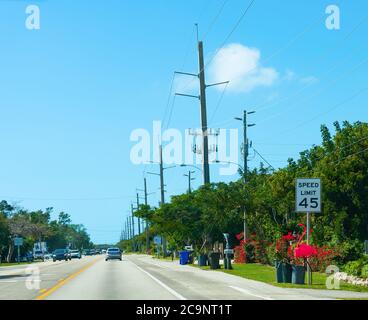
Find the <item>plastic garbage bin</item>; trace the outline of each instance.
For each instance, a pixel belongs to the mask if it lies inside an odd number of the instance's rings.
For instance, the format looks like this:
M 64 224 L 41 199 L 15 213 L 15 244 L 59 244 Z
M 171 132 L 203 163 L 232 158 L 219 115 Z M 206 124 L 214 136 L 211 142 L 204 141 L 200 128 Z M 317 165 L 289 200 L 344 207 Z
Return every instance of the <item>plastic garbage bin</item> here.
M 305 268 L 304 266 L 300 266 L 292 265 L 292 282 L 293 284 L 304 285 L 305 283 Z
M 203 267 L 203 266 L 207 266 L 207 255 L 203 254 L 201 255 L 199 255 L 198 258 L 198 266 Z
M 187 251 L 180 251 L 179 255 L 180 259 L 180 265 L 187 265 L 189 260 L 189 252 Z
M 209 258 L 210 266 L 211 269 L 220 269 L 220 262 L 219 264 L 220 257 L 220 253 L 217 252 L 213 252 L 209 254 Z

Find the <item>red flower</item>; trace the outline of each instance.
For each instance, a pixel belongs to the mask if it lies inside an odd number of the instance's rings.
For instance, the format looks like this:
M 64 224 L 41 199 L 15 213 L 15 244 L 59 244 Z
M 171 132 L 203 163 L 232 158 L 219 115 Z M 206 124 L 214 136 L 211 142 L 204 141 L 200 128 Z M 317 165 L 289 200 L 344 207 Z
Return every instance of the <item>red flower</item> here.
M 295 257 L 298 258 L 309 258 L 313 256 L 317 255 L 317 250 L 313 247 L 309 245 L 305 244 L 300 244 L 299 246 L 295 248 L 294 253 Z
M 236 235 L 237 240 L 241 241 L 239 240 L 243 239 L 244 236 L 244 232 L 242 232 Z

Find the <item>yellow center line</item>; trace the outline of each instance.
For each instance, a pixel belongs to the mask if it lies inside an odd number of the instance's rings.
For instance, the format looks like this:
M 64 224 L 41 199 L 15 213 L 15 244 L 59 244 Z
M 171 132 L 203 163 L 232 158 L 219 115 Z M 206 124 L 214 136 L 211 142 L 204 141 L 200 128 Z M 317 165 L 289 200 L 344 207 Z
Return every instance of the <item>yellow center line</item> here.
M 51 294 L 71 280 L 82 273 L 88 269 L 96 263 L 102 259 L 98 259 L 90 263 L 64 280 L 59 281 L 56 285 L 51 288 L 39 296 L 34 299 L 36 300 L 42 300 L 44 299 Z

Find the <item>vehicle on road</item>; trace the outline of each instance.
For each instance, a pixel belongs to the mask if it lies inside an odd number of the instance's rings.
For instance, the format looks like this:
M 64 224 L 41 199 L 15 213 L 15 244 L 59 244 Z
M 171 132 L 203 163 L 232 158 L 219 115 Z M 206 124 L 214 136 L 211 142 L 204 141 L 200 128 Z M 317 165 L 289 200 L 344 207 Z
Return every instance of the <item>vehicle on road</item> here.
M 93 253 L 91 249 L 85 249 L 83 253 L 85 256 L 89 256 L 93 255 Z
M 71 255 L 70 250 L 66 249 L 56 249 L 53 254 L 53 259 L 54 263 L 56 261 L 66 260 L 65 261 L 71 260 Z
M 18 257 L 15 258 L 16 263 L 17 262 L 32 262 L 34 261 L 34 257 L 32 253 L 33 252 L 27 252 L 27 253 L 20 257 L 19 261 L 18 261 Z
M 44 261 L 50 260 L 53 259 L 53 254 L 49 253 L 45 253 L 47 254 L 44 254 Z
M 106 253 L 106 256 L 105 261 L 111 260 L 115 260 L 117 259 L 121 261 L 122 259 L 122 254 L 119 248 L 109 248 Z
M 82 256 L 79 250 L 72 250 L 70 251 L 71 257 L 71 259 L 81 259 Z
M 33 258 L 34 256 L 34 260 L 38 260 L 45 261 L 45 253 L 39 250 L 35 251 L 34 250 Z

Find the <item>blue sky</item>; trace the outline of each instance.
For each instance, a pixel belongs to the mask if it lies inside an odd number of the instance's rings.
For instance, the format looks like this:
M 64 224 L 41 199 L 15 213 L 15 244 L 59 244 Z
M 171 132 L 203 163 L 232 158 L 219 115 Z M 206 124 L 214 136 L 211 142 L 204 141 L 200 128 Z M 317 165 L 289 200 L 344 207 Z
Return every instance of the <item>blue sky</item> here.
M 56 212 L 67 211 L 75 223 L 84 223 L 96 243 L 116 242 L 135 195 L 135 188 L 143 188 L 143 170 L 156 171 L 156 166 L 134 166 L 130 160 L 130 150 L 133 145 L 129 138 L 135 128 L 151 129 L 153 120 L 162 120 L 167 103 L 172 76 L 175 70 L 197 72 L 196 40 L 193 23 L 199 23 L 200 37 L 204 39 L 209 81 L 239 70 L 239 66 L 221 64 L 214 55 L 221 47 L 249 1 L 228 0 L 217 19 L 213 22 L 223 4 L 224 0 L 154 1 L 100 1 L 72 0 L 58 1 L 0 1 L 0 138 L 0 197 L 30 209 L 42 209 L 52 206 Z M 251 53 L 259 52 L 255 59 L 259 79 L 240 79 L 238 89 L 228 87 L 215 114 L 216 106 L 221 96 L 221 88 L 208 88 L 208 113 L 213 127 L 239 128 L 240 123 L 230 120 L 235 116 L 241 116 L 243 108 L 259 111 L 251 118 L 258 125 L 250 129 L 249 134 L 255 148 L 275 167 L 284 166 L 288 157 L 297 157 L 300 151 L 320 142 L 319 126 L 324 123 L 331 127 L 335 120 L 367 121 L 366 99 L 367 59 L 368 3 L 363 0 L 346 1 L 302 0 L 268 1 L 257 0 L 225 44 L 225 49 L 241 48 L 232 52 L 240 58 L 245 47 Z M 199 107 L 197 101 L 183 98 L 176 98 L 169 127 L 182 130 L 199 126 Z M 186 191 L 185 168 L 167 170 L 166 180 L 168 196 Z M 33 32 L 25 28 L 25 8 L 30 4 L 37 4 L 41 11 L 41 29 Z M 325 8 L 332 3 L 339 5 L 341 12 L 341 29 L 332 31 L 325 27 Z M 154 176 L 147 176 L 149 191 L 157 193 L 149 198 L 152 204 L 157 205 L 159 198 L 159 180 Z M 222 177 L 218 175 L 218 165 L 211 165 L 213 181 L 229 181 L 238 177 Z M 251 152 L 249 166 L 257 166 L 261 160 Z M 264 78 L 263 70 L 273 70 L 274 78 Z M 194 186 L 202 183 L 199 171 Z

